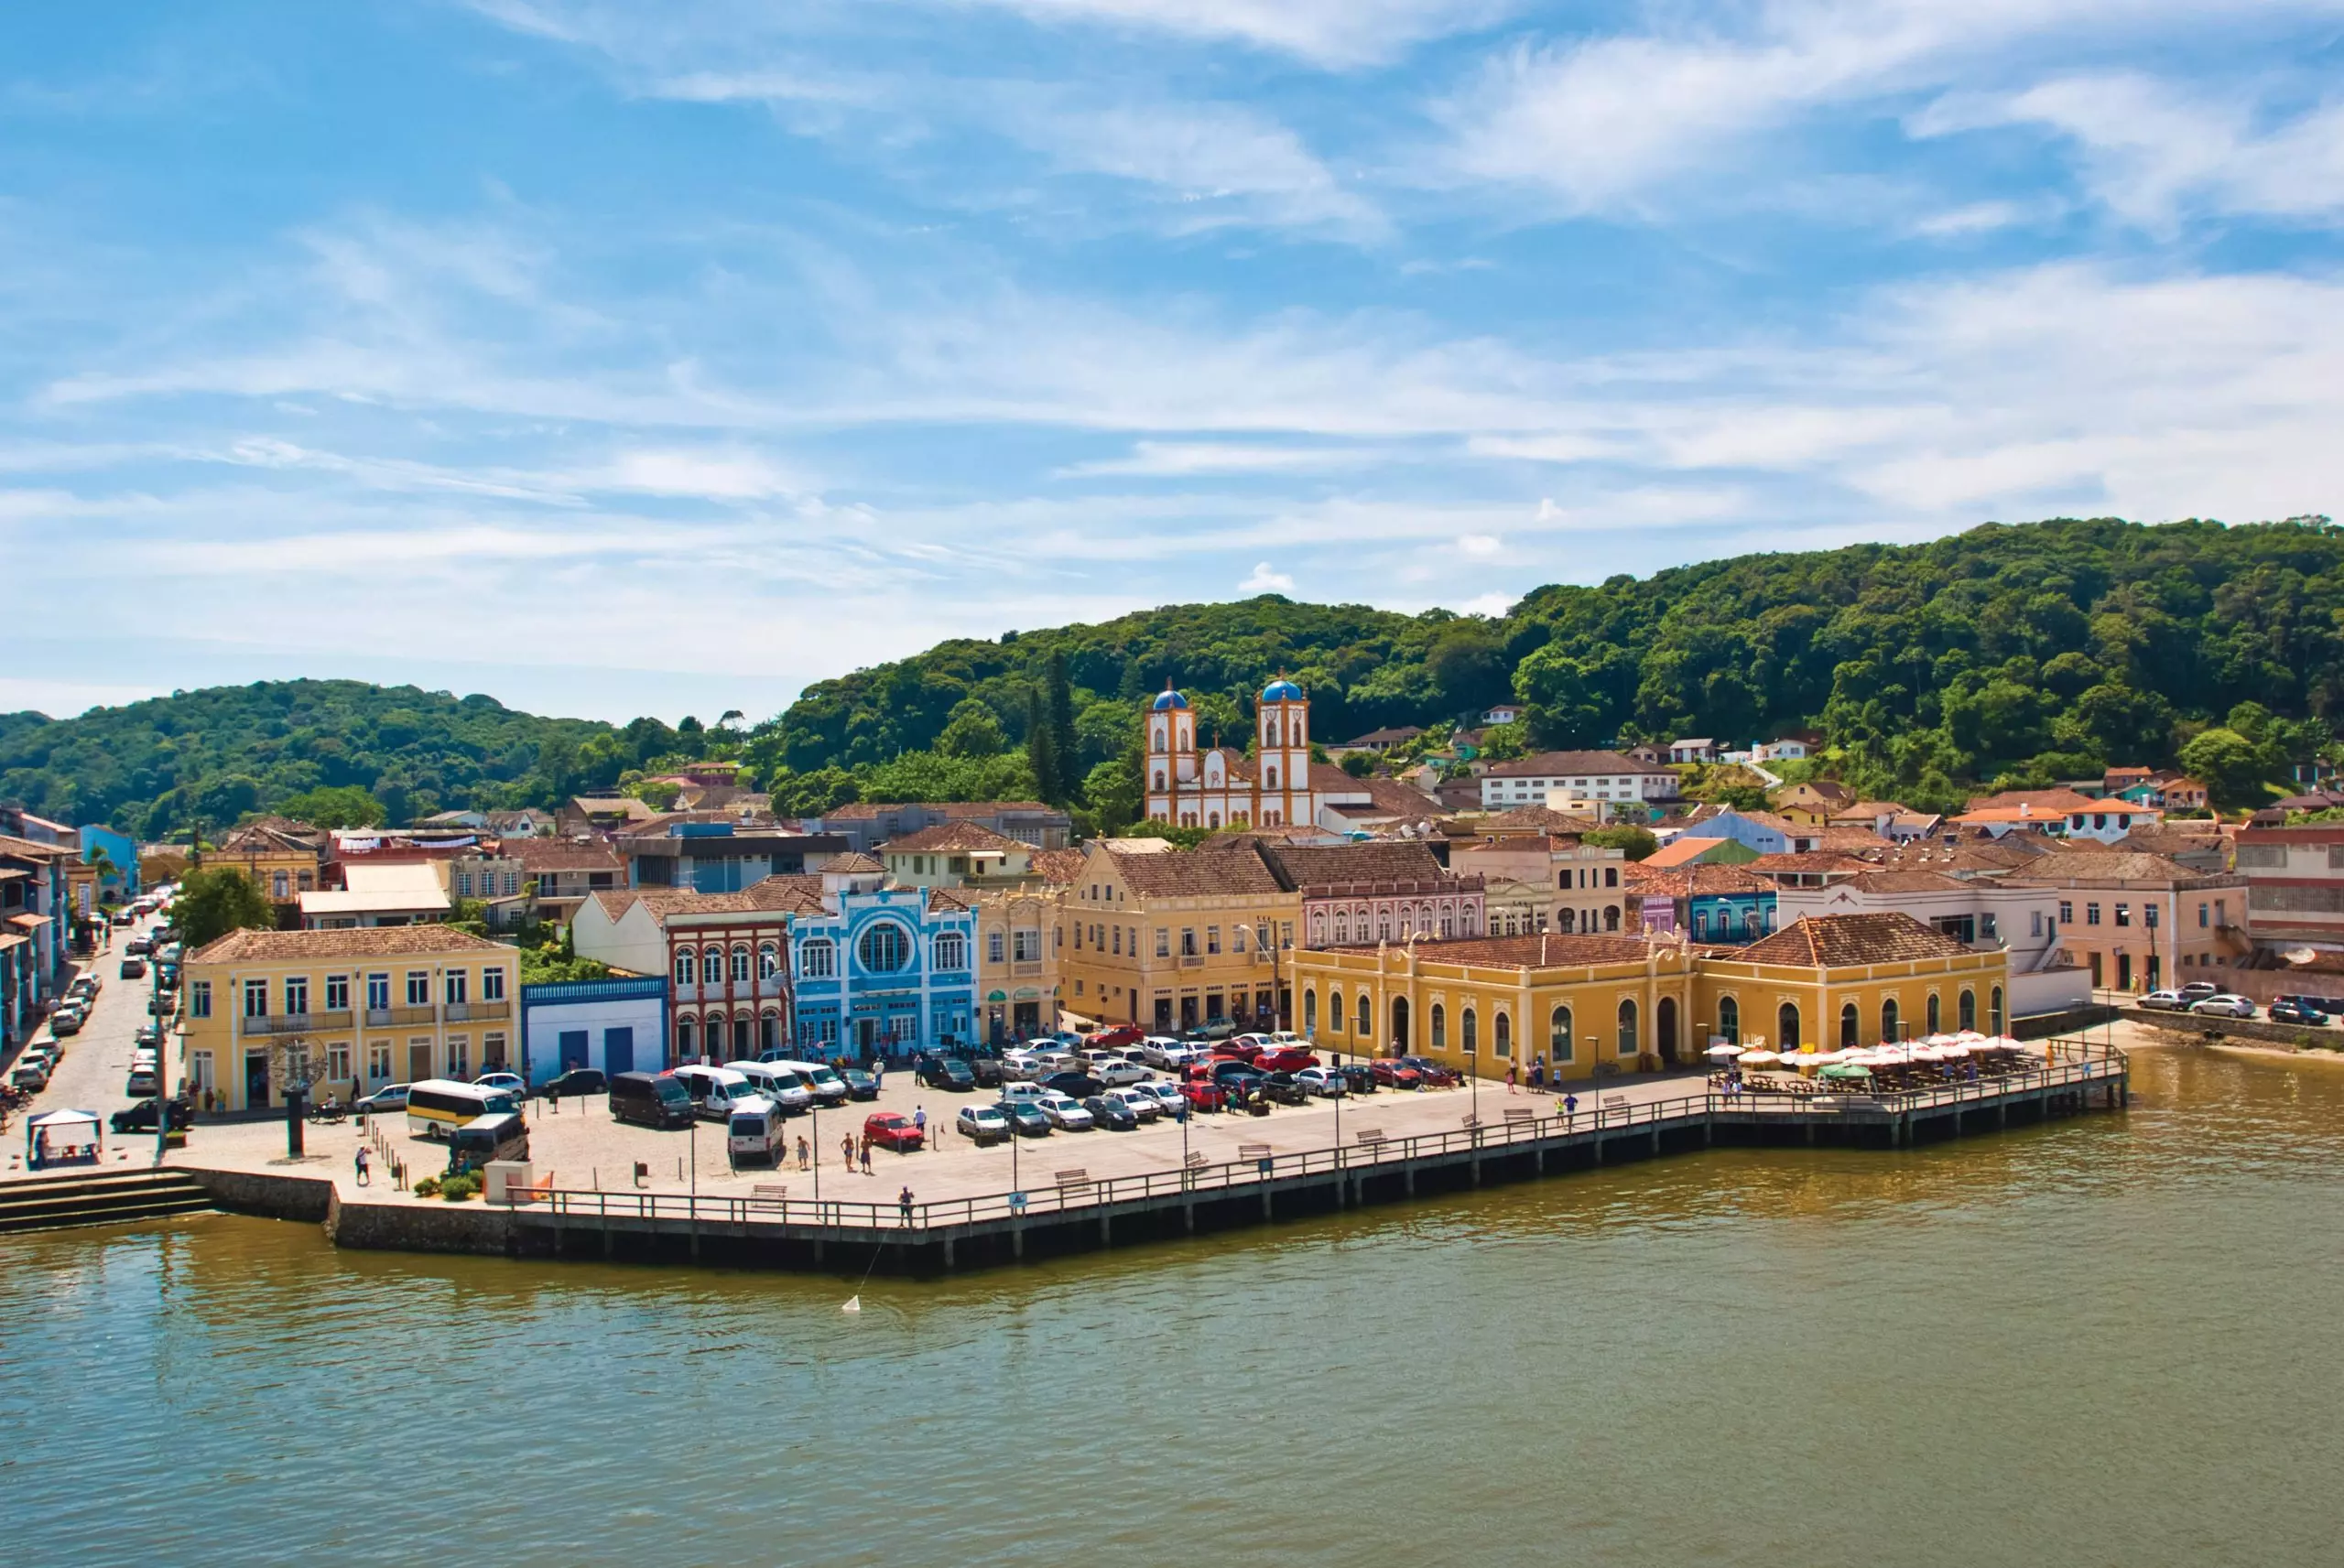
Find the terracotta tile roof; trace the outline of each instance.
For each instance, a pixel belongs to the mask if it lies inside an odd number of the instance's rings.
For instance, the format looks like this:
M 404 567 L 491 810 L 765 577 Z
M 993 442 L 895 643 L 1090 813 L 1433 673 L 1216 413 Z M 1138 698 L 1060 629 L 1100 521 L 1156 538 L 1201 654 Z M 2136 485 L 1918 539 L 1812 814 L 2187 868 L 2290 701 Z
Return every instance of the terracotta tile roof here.
M 1342 744 L 1351 747 L 1399 744 L 1425 733 L 1423 729 L 1412 725 L 1373 730 Z
M 1664 773 L 1673 770 L 1638 762 L 1615 751 L 1567 751 L 1546 752 L 1525 758 L 1492 764 L 1486 776 L 1505 777 L 1544 777 L 1603 774 L 1612 775 Z
M 1047 882 L 1055 885 L 1069 885 L 1077 879 L 1086 858 L 1082 850 L 1070 849 L 1035 850 L 1030 860 L 1031 869 Z
M 856 851 L 832 856 L 822 864 L 821 871 L 825 873 L 842 873 L 858 874 L 883 873 L 885 868 L 878 859 L 869 854 Z
M 1874 869 L 1852 878 L 1841 884 L 1861 892 L 1879 893 L 1934 892 L 1963 889 L 1966 884 L 1960 880 L 1940 871 L 1926 870 L 1885 870 Z
M 1395 816 L 1427 817 L 1440 809 L 1439 803 L 1433 797 L 1396 778 L 1378 774 L 1362 782 L 1377 811 Z
M 1581 834 L 1594 830 L 1601 825 L 1590 818 L 1557 811 L 1542 806 L 1515 806 L 1505 811 L 1490 815 L 1481 819 L 1484 826 L 1503 829 L 1536 828 L 1549 832 Z
M 978 907 L 981 896 L 977 890 L 939 886 L 928 889 L 928 902 L 931 909 L 945 908 L 972 910 Z
M 1264 843 L 1257 851 L 1282 886 L 1292 892 L 1339 883 L 1385 881 L 1441 881 L 1452 879 L 1449 871 L 1422 843 L 1387 840 L 1329 847 Z
M 2043 887 L 2073 886 L 2119 882 L 2146 882 L 2193 885 L 2218 879 L 2226 884 L 2236 879 L 2217 877 L 2185 867 L 2166 856 L 2113 849 L 2093 850 L 2069 849 L 2047 856 L 2006 879 L 2007 884 Z
M 1970 949 L 1906 914 L 1894 912 L 1807 917 L 1738 951 L 1734 957 L 1741 962 L 1805 968 L 1839 968 L 1964 956 Z
M 65 859 L 79 860 L 78 849 L 63 846 L 47 844 L 9 835 L 0 835 L 0 852 L 24 858 L 51 860 Z
M 966 820 L 939 824 L 887 841 L 881 847 L 883 853 L 982 852 L 1021 853 L 1030 847 L 975 822 Z
M 190 955 L 190 963 L 227 963 L 434 954 L 451 952 L 515 955 L 515 948 L 436 923 L 406 925 L 320 930 L 240 930 L 226 934 Z
M 1131 891 L 1143 896 L 1162 897 L 1276 894 L 1284 891 L 1260 854 L 1250 849 L 1221 851 L 1199 849 L 1147 854 L 1120 854 L 1115 859 L 1115 866 Z
M 884 813 L 902 811 L 915 806 L 928 813 L 951 817 L 979 817 L 1004 812 L 1036 813 L 1054 813 L 1056 809 L 1040 801 L 1021 800 L 1014 801 L 949 803 L 861 802 L 844 804 L 819 814 L 824 820 L 871 820 Z
M 1463 938 L 1413 943 L 1418 962 L 1505 968 L 1582 967 L 1609 964 L 1643 963 L 1656 944 L 1638 936 L 1543 934 L 1531 935 Z
M 1628 865 L 1623 881 L 1627 888 L 1649 896 L 1681 897 L 1774 892 L 1777 885 L 1765 878 L 1750 874 L 1743 866 L 1698 863 L 1674 867 L 1653 868 L 1648 861 Z
M 502 844 L 503 853 L 532 871 L 622 871 L 625 862 L 608 846 L 601 843 L 582 843 L 574 840 L 528 838 L 505 839 Z
M 1838 851 L 1818 849 L 1814 851 L 1769 853 L 1742 864 L 1742 869 L 1755 874 L 1777 873 L 1826 874 L 1858 872 L 1876 869 L 1877 861 Z
M 818 874 L 773 875 L 739 892 L 710 894 L 683 889 L 643 888 L 596 891 L 591 896 L 613 920 L 623 917 L 631 905 L 641 904 L 654 918 L 662 922 L 676 916 L 776 911 L 793 914 L 822 912 L 822 877 Z
M 590 817 L 619 816 L 629 822 L 646 821 L 660 814 L 646 802 L 628 796 L 602 796 L 582 795 L 572 797 L 570 804 L 576 811 Z
M 1869 829 L 1841 826 L 1812 829 L 1793 828 L 1794 832 L 1811 839 L 1817 850 L 1856 855 L 1864 855 L 1893 851 L 1896 846 L 1894 842 Z

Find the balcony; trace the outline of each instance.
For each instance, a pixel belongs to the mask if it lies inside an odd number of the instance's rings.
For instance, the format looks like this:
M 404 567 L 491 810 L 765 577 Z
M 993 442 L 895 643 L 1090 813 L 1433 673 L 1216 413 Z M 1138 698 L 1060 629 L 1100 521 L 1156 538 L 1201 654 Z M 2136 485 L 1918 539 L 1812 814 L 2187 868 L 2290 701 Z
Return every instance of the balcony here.
M 239 1032 L 245 1036 L 270 1036 L 345 1032 L 353 1027 L 353 1014 L 348 1011 L 275 1015 L 243 1015 Z
M 1024 979 L 1040 978 L 1046 968 L 1044 962 L 1036 960 L 1019 960 L 1012 963 L 1011 971 L 1014 978 Z
M 378 1009 L 371 1008 L 364 1012 L 364 1022 L 369 1028 L 434 1023 L 437 1016 L 436 1010 L 429 1005 Z
M 1276 961 L 1276 954 L 1275 950 L 1257 949 L 1253 953 L 1251 960 L 1254 966 L 1274 966 Z
M 511 1003 L 501 1000 L 492 1001 L 455 1002 L 448 1003 L 443 1013 L 447 1022 L 451 1022 L 505 1020 L 511 1016 Z
M 1202 956 L 1195 955 L 1183 955 L 1178 962 L 1182 968 L 1202 968 L 1206 960 Z

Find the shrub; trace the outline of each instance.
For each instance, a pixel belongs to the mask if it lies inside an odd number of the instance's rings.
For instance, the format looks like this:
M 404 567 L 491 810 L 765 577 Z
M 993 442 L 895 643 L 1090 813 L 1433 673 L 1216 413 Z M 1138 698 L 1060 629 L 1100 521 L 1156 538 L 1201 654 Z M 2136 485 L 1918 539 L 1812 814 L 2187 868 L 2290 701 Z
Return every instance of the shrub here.
M 440 1196 L 445 1201 L 452 1203 L 464 1201 L 477 1195 L 481 1189 L 481 1178 L 475 1174 L 466 1173 L 461 1175 L 446 1178 L 440 1183 Z

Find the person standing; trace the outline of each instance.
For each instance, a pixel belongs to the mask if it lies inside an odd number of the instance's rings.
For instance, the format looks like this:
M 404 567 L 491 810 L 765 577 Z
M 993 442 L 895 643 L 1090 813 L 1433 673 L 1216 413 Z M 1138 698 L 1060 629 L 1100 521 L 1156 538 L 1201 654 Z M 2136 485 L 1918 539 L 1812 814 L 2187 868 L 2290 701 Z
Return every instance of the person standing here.
M 927 1119 L 923 1106 L 917 1106 L 913 1119 L 916 1129 L 920 1135 L 920 1142 L 923 1149 L 927 1146 Z
M 362 1143 L 356 1150 L 354 1161 L 356 1185 L 366 1188 L 370 1184 L 369 1150 Z
M 899 1195 L 899 1206 L 902 1227 L 910 1227 L 914 1203 L 912 1189 L 906 1184 L 902 1187 Z
M 798 1167 L 801 1171 L 810 1170 L 810 1145 L 806 1136 L 801 1133 L 797 1140 L 797 1153 Z
M 843 1164 L 851 1173 L 855 1162 L 855 1139 L 851 1131 L 843 1136 L 841 1145 Z
M 1564 1098 L 1562 1107 L 1568 1126 L 1575 1117 L 1577 1100 L 1575 1094 L 1567 1094 Z
M 1506 1074 L 1506 1087 L 1509 1096 L 1518 1093 L 1518 1068 L 1514 1064 L 1509 1064 Z
M 861 1162 L 863 1173 L 867 1176 L 872 1174 L 872 1140 L 867 1134 L 861 1143 Z

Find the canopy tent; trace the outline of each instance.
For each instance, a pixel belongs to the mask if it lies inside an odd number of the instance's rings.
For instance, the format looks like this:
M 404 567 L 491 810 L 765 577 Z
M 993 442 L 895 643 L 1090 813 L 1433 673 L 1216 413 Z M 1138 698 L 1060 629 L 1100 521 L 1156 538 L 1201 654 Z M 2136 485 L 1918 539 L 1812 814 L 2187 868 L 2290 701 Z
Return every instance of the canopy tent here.
M 98 1159 L 103 1150 L 103 1127 L 98 1114 L 81 1109 L 64 1108 L 30 1117 L 27 1123 L 27 1163 L 35 1168 L 49 1161 L 71 1158 Z

